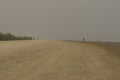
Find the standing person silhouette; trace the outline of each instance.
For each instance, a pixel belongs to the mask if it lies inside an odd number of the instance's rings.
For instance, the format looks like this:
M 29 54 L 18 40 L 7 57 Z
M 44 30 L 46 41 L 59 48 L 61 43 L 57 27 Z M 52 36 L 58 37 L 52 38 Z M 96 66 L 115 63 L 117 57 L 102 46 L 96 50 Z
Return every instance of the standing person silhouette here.
M 84 43 L 85 39 L 84 36 L 82 40 Z

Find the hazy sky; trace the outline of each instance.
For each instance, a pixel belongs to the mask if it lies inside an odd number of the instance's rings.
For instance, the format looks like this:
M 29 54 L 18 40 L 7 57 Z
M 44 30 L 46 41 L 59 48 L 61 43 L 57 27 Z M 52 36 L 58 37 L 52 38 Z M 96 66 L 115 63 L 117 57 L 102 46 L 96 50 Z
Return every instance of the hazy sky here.
M 100 37 L 101 40 L 110 41 L 120 41 L 120 0 L 0 0 L 0 32 L 10 32 L 16 35 L 28 35 L 36 37 L 40 37 L 42 39 L 62 39 L 79 40 L 84 36 L 89 40 L 96 40 L 97 37 Z

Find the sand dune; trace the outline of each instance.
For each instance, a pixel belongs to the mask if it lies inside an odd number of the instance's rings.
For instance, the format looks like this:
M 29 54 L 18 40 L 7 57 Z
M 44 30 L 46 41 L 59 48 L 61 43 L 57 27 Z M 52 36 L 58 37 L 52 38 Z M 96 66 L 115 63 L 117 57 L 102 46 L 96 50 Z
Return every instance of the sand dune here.
M 3 42 L 5 41 L 0 42 L 0 80 L 120 80 L 120 58 L 117 57 L 119 56 L 115 56 L 113 48 L 112 48 L 108 46 L 94 44 L 90 43 L 86 43 L 65 41 L 48 41 L 42 40 L 38 41 L 32 40 L 34 41 L 9 41 Z M 117 53 L 119 53 L 119 47 L 120 49 L 119 45 L 117 51 L 118 49 Z M 110 53 L 111 51 L 112 55 Z

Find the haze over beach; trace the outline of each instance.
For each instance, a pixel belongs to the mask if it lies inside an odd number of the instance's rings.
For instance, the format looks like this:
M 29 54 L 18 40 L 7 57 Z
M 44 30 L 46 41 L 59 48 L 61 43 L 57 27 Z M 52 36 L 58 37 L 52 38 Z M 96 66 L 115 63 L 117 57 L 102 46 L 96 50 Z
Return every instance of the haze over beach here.
M 3 33 L 9 32 L 13 34 L 22 36 L 23 35 L 31 36 L 37 38 L 39 37 L 41 39 L 46 39 L 69 40 L 82 40 L 80 39 L 84 36 L 87 40 L 92 40 L 94 41 L 99 37 L 100 40 L 105 41 L 120 42 L 120 36 L 119 38 L 120 30 L 119 32 L 120 28 L 120 9 L 119 11 L 120 4 L 119 6 L 120 1 L 118 0 L 18 0 L 20 1 L 14 0 L 1 0 L 0 3 L 0 32 L 5 32 Z
M 120 36 L 119 38 L 120 32 L 120 1 L 118 0 L 0 0 L 0 80 L 120 80 Z

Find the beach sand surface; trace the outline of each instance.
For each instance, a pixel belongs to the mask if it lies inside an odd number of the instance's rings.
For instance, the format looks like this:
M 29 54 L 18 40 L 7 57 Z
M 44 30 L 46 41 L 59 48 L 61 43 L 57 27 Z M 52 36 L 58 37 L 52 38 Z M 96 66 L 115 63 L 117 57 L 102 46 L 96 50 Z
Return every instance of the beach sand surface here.
M 0 44 L 0 80 L 120 80 L 120 45 L 110 45 L 98 43 L 92 43 L 78 42 L 66 41 L 38 40 L 33 40 L 29 41 L 1 41 Z

